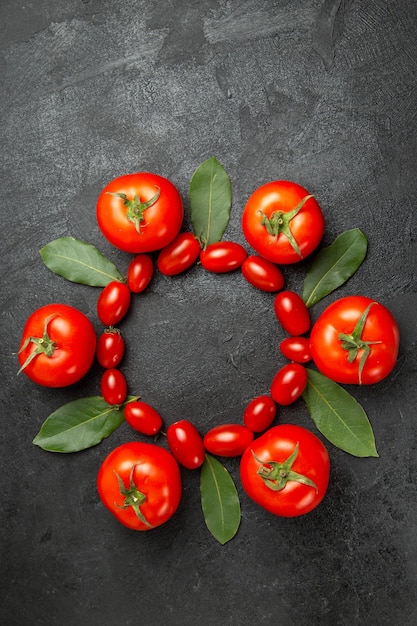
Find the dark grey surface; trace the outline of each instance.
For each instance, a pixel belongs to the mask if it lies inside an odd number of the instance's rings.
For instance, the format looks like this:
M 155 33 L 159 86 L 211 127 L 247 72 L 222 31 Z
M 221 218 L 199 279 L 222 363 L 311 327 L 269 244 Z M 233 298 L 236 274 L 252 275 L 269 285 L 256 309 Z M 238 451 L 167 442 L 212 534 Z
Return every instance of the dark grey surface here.
M 416 420 L 416 167 L 416 0 L 335 0 L 168 2 L 121 0 L 2 0 L 0 7 L 2 304 L 1 569 L 0 622 L 6 626 L 214 625 L 384 625 L 417 623 Z M 352 391 L 365 408 L 374 428 L 380 458 L 358 460 L 328 445 L 333 469 L 328 495 L 316 512 L 295 520 L 274 518 L 246 499 L 238 482 L 238 461 L 226 461 L 242 495 L 242 524 L 235 539 L 222 548 L 206 531 L 199 503 L 198 474 L 183 471 L 184 495 L 177 515 L 162 528 L 141 535 L 122 528 L 103 508 L 95 491 L 95 477 L 101 461 L 113 447 L 134 437 L 126 424 L 98 447 L 75 455 L 52 455 L 30 443 L 46 416 L 66 401 L 99 392 L 99 367 L 73 388 L 54 391 L 35 386 L 25 377 L 16 378 L 16 352 L 25 320 L 36 307 L 56 300 L 79 306 L 101 330 L 95 314 L 96 289 L 70 284 L 44 268 L 37 250 L 52 239 L 69 234 L 95 244 L 125 272 L 130 256 L 113 249 L 100 235 L 95 220 L 95 201 L 102 187 L 116 175 L 145 169 L 170 177 L 181 191 L 187 210 L 187 185 L 196 166 L 213 154 L 223 163 L 232 180 L 234 195 L 232 218 L 226 236 L 245 245 L 239 219 L 247 198 L 258 185 L 280 177 L 297 181 L 316 195 L 326 216 L 325 245 L 346 228 L 360 227 L 370 239 L 367 259 L 355 277 L 326 303 L 341 295 L 361 293 L 383 301 L 399 320 L 402 344 L 397 368 L 385 383 Z M 192 419 L 202 432 L 219 423 L 240 420 L 247 401 L 265 391 L 282 361 L 277 347 L 282 335 L 273 314 L 271 295 L 254 292 L 238 273 L 226 276 L 207 275 L 198 267 L 172 280 L 157 275 L 147 294 L 136 298 L 122 328 L 129 349 L 122 365 L 132 391 L 160 409 L 167 424 L 180 418 Z M 303 403 L 280 411 L 279 421 L 292 421 L 314 429 Z M 299 291 L 309 263 L 284 270 L 288 286 Z M 314 307 L 314 319 L 325 304 Z

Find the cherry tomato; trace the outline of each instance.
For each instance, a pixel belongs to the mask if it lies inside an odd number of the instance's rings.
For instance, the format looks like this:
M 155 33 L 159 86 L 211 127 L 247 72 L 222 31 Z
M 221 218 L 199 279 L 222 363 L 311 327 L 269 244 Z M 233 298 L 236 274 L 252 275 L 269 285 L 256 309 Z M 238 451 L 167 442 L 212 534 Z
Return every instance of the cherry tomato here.
M 312 360 L 312 357 L 309 338 L 305 337 L 288 337 L 281 341 L 280 346 L 281 353 L 289 360 L 299 363 L 304 364 Z
M 163 422 L 160 414 L 150 405 L 142 401 L 133 401 L 127 403 L 124 408 L 124 415 L 126 420 L 132 428 L 145 435 L 152 436 L 156 435 L 160 431 Z
M 121 524 L 133 530 L 146 531 L 159 526 L 168 521 L 176 511 L 180 503 L 182 491 L 181 478 L 179 467 L 175 459 L 167 450 L 154 444 L 138 442 L 131 442 L 123 444 L 112 451 L 104 460 L 99 470 L 97 478 L 97 487 L 100 498 L 105 507 L 110 511 Z
M 142 172 L 117 177 L 105 186 L 99 196 L 97 203 L 96 214 L 99 227 L 103 234 L 115 247 L 127 252 L 138 253 L 156 251 L 168 245 L 178 233 L 182 224 L 184 213 L 181 197 L 177 189 L 170 181 L 163 177 L 152 173 Z
M 251 255 L 245 259 L 242 265 L 242 273 L 247 281 L 254 287 L 267 292 L 276 292 L 283 288 L 284 284 L 284 277 L 278 266 L 264 258 L 256 255 Z
M 127 285 L 131 292 L 136 293 L 141 293 L 147 288 L 151 281 L 154 269 L 152 258 L 146 254 L 137 254 L 132 260 L 129 265 L 127 275 Z
M 105 326 L 113 326 L 123 319 L 129 309 L 131 300 L 130 290 L 126 284 L 116 281 L 112 281 L 101 291 L 97 303 L 97 313 L 100 320 Z
M 275 298 L 274 303 L 274 309 L 278 320 L 285 331 L 292 336 L 302 335 L 309 330 L 311 323 L 309 311 L 303 300 L 299 295 L 292 291 L 281 291 Z
M 391 372 L 397 360 L 399 345 L 399 330 L 395 319 L 387 308 L 373 299 L 363 296 L 347 296 L 336 301 L 326 308 L 313 326 L 310 338 L 312 356 L 317 367 L 324 375 L 337 382 L 347 384 L 371 384 L 379 382 Z
M 247 256 L 246 250 L 239 244 L 235 242 L 223 241 L 209 244 L 206 249 L 201 251 L 200 256 L 201 266 L 208 271 L 216 273 L 226 273 L 240 268 Z
M 328 488 L 330 469 L 329 456 L 325 447 L 319 438 L 308 430 L 297 425 L 283 424 L 271 428 L 253 442 L 243 454 L 240 465 L 240 474 L 243 487 L 249 497 L 262 507 L 275 515 L 286 517 L 294 517 L 308 513 L 318 506 L 323 499 Z
M 167 246 L 160 251 L 157 261 L 157 265 L 160 272 L 165 275 L 170 276 L 179 274 L 187 270 L 196 262 L 199 257 L 201 249 L 199 242 L 191 232 L 182 232 Z
M 240 456 L 255 437 L 253 431 L 243 425 L 230 423 L 232 424 L 224 424 L 213 428 L 207 432 L 203 439 L 204 446 L 207 451 L 215 455 L 227 457 L 233 457 Z
M 265 395 L 261 395 L 253 399 L 246 407 L 243 418 L 245 426 L 255 433 L 263 431 L 270 427 L 276 415 L 276 405 L 273 399 L 269 396 Z
M 260 187 L 250 196 L 242 215 L 242 227 L 246 239 L 255 251 L 263 257 L 275 263 L 284 264 L 290 264 L 298 262 L 307 257 L 318 245 L 322 238 L 324 230 L 324 218 L 320 207 L 316 200 L 301 186 L 293 182 L 278 180 L 266 184 Z
M 286 406 L 291 404 L 297 400 L 302 394 L 307 384 L 307 371 L 304 366 L 298 363 L 290 363 L 283 366 L 275 375 L 271 385 L 271 396 L 278 404 Z
M 113 327 L 105 330 L 99 337 L 97 342 L 96 353 L 97 359 L 100 365 L 105 368 L 108 369 L 117 367 L 123 358 L 125 347 L 125 342 L 119 330 Z
M 195 426 L 187 420 L 180 420 L 170 425 L 167 430 L 167 439 L 171 452 L 179 463 L 188 469 L 195 469 L 201 466 L 205 459 L 205 450 L 202 437 Z
M 22 335 L 18 357 L 20 368 L 33 382 L 48 387 L 62 387 L 70 385 L 80 380 L 89 370 L 93 362 L 96 348 L 96 336 L 94 328 L 90 321 L 82 312 L 75 308 L 64 304 L 50 304 L 39 308 L 30 315 L 25 324 Z
M 124 374 L 119 370 L 115 368 L 107 369 L 103 374 L 101 380 L 101 394 L 106 402 L 111 405 L 118 405 L 123 403 L 127 396 L 127 383 Z

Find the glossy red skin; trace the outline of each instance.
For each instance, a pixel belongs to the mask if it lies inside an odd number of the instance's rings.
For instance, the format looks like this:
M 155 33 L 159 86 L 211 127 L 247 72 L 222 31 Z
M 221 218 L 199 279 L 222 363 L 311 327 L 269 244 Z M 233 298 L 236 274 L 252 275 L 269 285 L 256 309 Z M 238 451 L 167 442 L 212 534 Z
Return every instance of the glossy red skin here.
M 299 363 L 304 364 L 312 360 L 312 356 L 310 346 L 310 340 L 306 337 L 288 337 L 281 341 L 280 346 L 281 353 L 289 360 Z
M 204 436 L 203 441 L 206 450 L 210 453 L 218 456 L 229 457 L 234 457 L 242 455 L 246 448 L 252 441 L 254 437 L 254 433 L 244 425 L 231 423 L 220 425 L 209 430 Z
M 310 338 L 310 342 L 313 359 L 318 369 L 325 375 L 337 382 L 344 384 L 359 384 L 359 361 L 362 351 L 360 350 L 357 358 L 350 364 L 347 359 L 348 353 L 344 350 L 338 337 L 339 333 L 351 334 L 360 316 L 370 303 L 376 301 L 364 296 L 347 296 L 336 301 L 325 309 L 313 326 Z M 397 323 L 388 309 L 380 303 L 376 302 L 370 309 L 361 337 L 364 341 L 382 341 L 369 346 L 371 351 L 365 363 L 361 376 L 361 384 L 373 384 L 379 382 L 391 372 L 397 360 L 399 347 L 399 331 Z
M 152 280 L 154 269 L 152 258 L 147 254 L 137 254 L 132 260 L 129 265 L 127 273 L 127 285 L 131 292 L 136 293 L 141 293 L 146 289 Z
M 187 420 L 180 420 L 175 423 L 170 425 L 167 430 L 167 439 L 171 452 L 179 463 L 186 468 L 191 470 L 200 467 L 203 463 L 205 459 L 205 450 L 202 437 L 197 429 L 192 423 Z
M 26 376 L 34 382 L 47 387 L 64 387 L 79 381 L 88 371 L 93 363 L 96 347 L 96 336 L 94 328 L 90 321 L 82 312 L 75 308 L 64 304 L 48 304 L 34 311 L 27 320 L 24 327 L 20 344 L 21 349 L 27 337 L 43 338 L 45 321 L 51 317 L 47 327 L 47 331 L 50 338 L 56 345 L 56 349 L 51 357 L 39 353 L 23 370 Z M 37 347 L 31 342 L 17 357 L 21 367 Z
M 101 366 L 107 369 L 118 367 L 123 357 L 125 348 L 125 343 L 120 331 L 110 328 L 104 331 L 99 337 L 97 342 L 96 351 L 97 360 Z
M 162 274 L 169 276 L 177 275 L 189 269 L 199 258 L 201 247 L 199 242 L 191 232 L 182 232 L 169 244 L 159 253 L 157 261 L 157 267 Z
M 97 487 L 100 498 L 105 506 L 121 524 L 133 530 L 146 531 L 164 524 L 174 515 L 180 503 L 182 491 L 180 470 L 174 457 L 164 448 L 148 443 L 132 442 L 123 444 L 112 451 L 103 462 L 99 470 L 97 478 Z M 139 519 L 131 506 L 123 510 L 124 497 L 121 493 L 116 473 L 120 476 L 126 488 L 130 486 L 130 475 L 134 466 L 133 476 L 134 484 L 147 498 L 140 508 L 141 512 L 151 527 Z
M 124 408 L 124 415 L 126 420 L 132 428 L 145 435 L 152 436 L 156 435 L 160 431 L 163 422 L 160 414 L 150 405 L 142 401 L 133 401 L 126 404 Z
M 302 335 L 310 329 L 311 323 L 310 314 L 308 309 L 301 297 L 296 293 L 289 290 L 280 292 L 275 298 L 274 303 L 274 310 L 277 318 L 283 328 L 289 335 L 296 336 Z
M 99 195 L 96 210 L 96 215 L 99 227 L 105 237 L 118 249 L 132 253 L 139 253 L 150 252 L 162 249 L 172 241 L 178 233 L 182 225 L 184 213 L 181 197 L 177 189 L 168 179 L 152 173 L 142 172 L 117 177 L 106 185 Z M 116 193 L 124 193 L 130 201 L 138 194 L 141 202 L 149 202 L 160 189 L 160 197 L 149 207 L 143 213 L 145 220 L 140 226 L 140 234 L 136 229 L 135 224 L 127 218 L 127 209 L 122 198 L 112 195 Z
M 296 425 L 282 424 L 271 428 L 253 442 L 243 454 L 240 465 L 240 475 L 243 487 L 250 498 L 262 507 L 273 514 L 284 517 L 294 517 L 306 514 L 318 506 L 324 497 L 329 483 L 330 463 L 328 452 L 318 437 L 306 429 Z M 297 458 L 292 466 L 292 470 L 306 476 L 315 483 L 318 489 L 317 494 L 314 487 L 294 481 L 289 481 L 281 491 L 273 491 L 267 486 L 257 472 L 260 466 L 258 459 L 265 464 L 272 461 L 282 463 L 292 454 L 298 441 L 299 447 Z
M 310 195 L 308 191 L 296 183 L 280 180 L 268 183 L 258 188 L 249 198 L 242 215 L 242 226 L 245 237 L 252 248 L 263 257 L 275 263 L 282 264 L 289 264 L 296 263 L 304 259 L 315 250 L 323 236 L 325 224 L 323 215 L 320 206 L 314 198 L 308 199 L 305 204 L 295 217 L 290 222 L 290 227 L 301 253 L 300 257 L 294 249 L 285 234 L 281 233 L 277 236 L 269 234 L 262 222 L 261 210 L 269 219 L 274 211 L 282 211 L 286 213 L 294 209 L 306 196 Z
M 106 402 L 111 405 L 119 405 L 123 403 L 127 396 L 127 383 L 124 374 L 119 370 L 115 368 L 107 369 L 103 374 L 101 380 L 101 394 Z
M 112 281 L 102 290 L 97 301 L 97 313 L 100 320 L 105 326 L 113 326 L 119 322 L 124 318 L 130 307 L 131 297 L 130 290 L 126 284 L 116 281 Z
M 274 377 L 271 386 L 271 395 L 275 402 L 281 405 L 286 406 L 295 402 L 302 394 L 306 387 L 308 378 L 306 368 L 302 365 L 298 363 L 289 363 L 280 368 Z
M 251 255 L 246 258 L 242 265 L 241 270 L 246 280 L 254 287 L 267 292 L 275 292 L 282 289 L 285 281 L 282 273 L 278 266 L 264 258 L 256 255 Z
M 200 261 L 203 268 L 208 271 L 216 273 L 226 273 L 240 268 L 247 257 L 247 252 L 239 243 L 226 241 L 224 242 L 217 242 L 209 245 L 206 249 L 201 251 L 200 256 Z
M 262 432 L 270 427 L 275 418 L 277 409 L 276 405 L 272 397 L 266 395 L 262 395 L 253 399 L 247 406 L 244 412 L 243 420 L 246 427 L 255 433 Z

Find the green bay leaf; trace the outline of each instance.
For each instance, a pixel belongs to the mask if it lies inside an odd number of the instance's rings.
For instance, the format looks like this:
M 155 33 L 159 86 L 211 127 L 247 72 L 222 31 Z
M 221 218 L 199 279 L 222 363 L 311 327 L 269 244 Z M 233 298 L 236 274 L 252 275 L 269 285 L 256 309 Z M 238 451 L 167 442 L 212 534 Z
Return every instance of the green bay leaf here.
M 227 470 L 217 459 L 207 453 L 201 469 L 200 480 L 200 488 L 202 509 L 207 527 L 215 539 L 223 545 L 234 537 L 240 525 L 241 513 L 239 497 L 233 480 L 230 474 Z
M 340 449 L 354 456 L 361 457 L 378 457 L 373 430 L 364 409 L 351 394 L 338 384 L 317 371 L 307 368 L 308 382 L 303 397 L 310 415 L 318 430 L 334 445 Z
M 103 287 L 112 281 L 123 281 L 123 277 L 115 265 L 92 245 L 71 237 L 64 237 L 52 241 L 43 247 L 40 251 L 41 256 L 44 263 L 51 271 L 73 282 L 98 287 Z
M 211 157 L 202 163 L 195 171 L 190 182 L 189 193 L 190 210 L 193 232 L 203 247 L 221 240 L 229 222 L 232 199 L 232 192 L 231 183 L 227 173 L 224 168 L 215 157 Z
M 367 250 L 367 238 L 359 228 L 354 228 L 339 235 L 331 245 L 321 250 L 315 257 L 311 267 L 305 277 L 302 297 L 308 307 L 314 305 L 327 295 L 346 282 L 357 270 L 365 258 Z

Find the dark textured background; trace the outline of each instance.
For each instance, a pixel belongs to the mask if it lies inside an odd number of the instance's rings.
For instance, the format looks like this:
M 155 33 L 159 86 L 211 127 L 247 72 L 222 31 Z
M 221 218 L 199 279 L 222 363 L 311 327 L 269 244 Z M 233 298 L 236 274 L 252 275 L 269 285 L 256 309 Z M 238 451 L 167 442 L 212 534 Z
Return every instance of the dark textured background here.
M 1 573 L 0 622 L 6 626 L 229 625 L 413 625 L 417 623 L 416 352 L 416 69 L 416 0 L 257 0 L 200 2 L 141 0 L 2 0 L 0 5 L 1 213 L 2 260 L 1 319 Z M 231 176 L 234 194 L 232 218 L 225 237 L 244 243 L 239 219 L 248 196 L 260 184 L 280 177 L 297 181 L 317 196 L 326 217 L 325 245 L 343 230 L 359 226 L 370 239 L 367 260 L 348 284 L 314 308 L 313 319 L 333 298 L 358 292 L 383 301 L 398 319 L 402 340 L 398 364 L 392 375 L 380 385 L 352 390 L 373 423 L 380 458 L 358 460 L 328 445 L 333 468 L 328 494 L 320 507 L 306 517 L 290 520 L 275 518 L 247 500 L 238 481 L 238 460 L 226 461 L 242 497 L 242 523 L 236 538 L 222 548 L 206 530 L 199 502 L 198 473 L 183 472 L 184 496 L 176 516 L 162 528 L 141 535 L 121 527 L 99 503 L 94 480 L 101 461 L 113 447 L 135 436 L 126 424 L 96 448 L 72 455 L 52 455 L 30 443 L 47 415 L 67 401 L 99 392 L 99 367 L 73 388 L 52 391 L 34 385 L 24 376 L 17 378 L 16 352 L 25 320 L 36 307 L 56 300 L 76 305 L 90 316 L 99 332 L 95 309 L 98 290 L 66 282 L 43 267 L 38 250 L 56 237 L 71 235 L 94 244 L 125 272 L 130 256 L 112 249 L 99 233 L 95 220 L 95 201 L 106 182 L 123 173 L 148 169 L 168 177 L 178 186 L 188 209 L 187 188 L 196 166 L 214 154 Z M 157 275 L 146 295 L 136 298 L 122 327 L 129 350 L 122 365 L 132 391 L 161 410 L 166 424 L 183 417 L 193 420 L 202 432 L 221 422 L 241 420 L 244 407 L 254 395 L 268 391 L 270 380 L 282 362 L 277 345 L 283 335 L 273 315 L 272 295 L 255 292 L 239 274 L 210 276 L 197 267 L 174 280 Z M 303 403 L 280 410 L 279 421 L 292 421 L 314 429 Z M 284 270 L 288 286 L 299 291 L 309 263 Z

